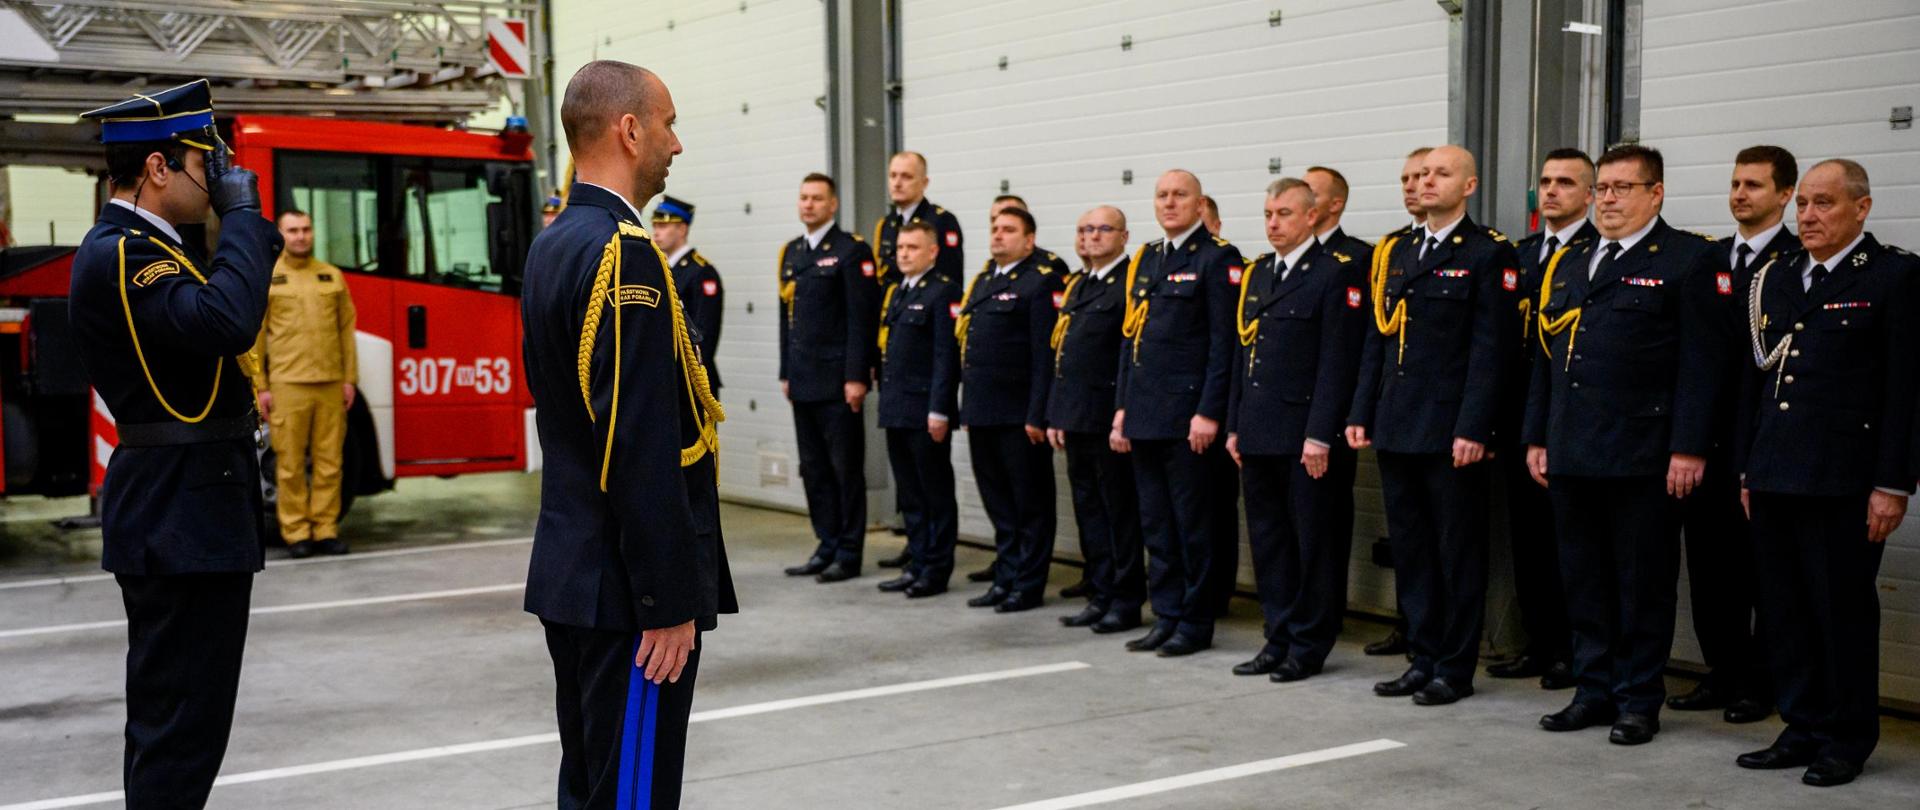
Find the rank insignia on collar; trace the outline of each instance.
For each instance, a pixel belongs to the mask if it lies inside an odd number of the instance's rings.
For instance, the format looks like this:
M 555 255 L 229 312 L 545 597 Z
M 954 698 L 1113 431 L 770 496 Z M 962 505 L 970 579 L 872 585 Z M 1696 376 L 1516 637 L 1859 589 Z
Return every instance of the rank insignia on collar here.
M 1505 290 L 1509 291 L 1513 291 L 1517 290 L 1518 284 L 1518 274 L 1517 270 L 1511 269 L 1505 269 L 1502 275 L 1502 285 Z
M 1463 241 L 1463 237 L 1459 235 L 1454 235 L 1450 241 L 1454 244 L 1461 244 Z
M 1356 287 L 1348 287 L 1347 292 L 1347 306 L 1352 309 L 1360 309 L 1362 302 L 1362 292 L 1360 288 Z
M 1856 267 L 1864 266 L 1869 259 L 1868 254 L 1863 251 L 1855 253 L 1851 260 L 1851 264 Z
M 1721 295 L 1731 295 L 1733 290 L 1732 275 L 1730 272 L 1717 272 L 1715 279 L 1717 293 Z

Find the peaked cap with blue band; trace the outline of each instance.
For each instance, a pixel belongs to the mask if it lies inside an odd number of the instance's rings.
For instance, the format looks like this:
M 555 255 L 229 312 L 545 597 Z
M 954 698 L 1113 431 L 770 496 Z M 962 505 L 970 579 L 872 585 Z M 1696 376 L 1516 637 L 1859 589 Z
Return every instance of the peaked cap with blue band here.
M 691 225 L 694 217 L 694 205 L 690 203 L 668 196 L 663 195 L 660 202 L 656 205 L 652 217 L 653 222 L 684 222 Z
M 139 142 L 177 141 L 186 145 L 209 151 L 215 148 L 206 133 L 212 132 L 214 121 L 209 82 L 203 79 L 151 94 L 137 93 L 130 99 L 83 113 L 81 118 L 101 121 L 101 142 L 105 144 Z

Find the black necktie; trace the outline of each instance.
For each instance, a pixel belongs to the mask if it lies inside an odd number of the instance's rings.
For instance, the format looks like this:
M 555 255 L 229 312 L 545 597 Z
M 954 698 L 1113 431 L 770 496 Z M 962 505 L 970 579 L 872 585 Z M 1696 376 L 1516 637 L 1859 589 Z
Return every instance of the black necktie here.
M 1744 277 L 1749 269 L 1752 255 L 1754 249 L 1748 244 L 1742 243 L 1736 247 L 1737 256 L 1734 269 L 1737 275 Z
M 1544 253 L 1540 256 L 1540 262 L 1543 264 L 1551 259 L 1561 245 L 1556 235 L 1550 235 L 1546 240 Z
M 1603 247 L 1603 253 L 1600 260 L 1589 273 L 1589 281 L 1599 277 L 1611 265 L 1621 248 L 1620 242 L 1611 242 Z
M 1418 256 L 1422 261 L 1426 255 L 1438 246 L 1440 240 L 1435 236 L 1429 235 L 1423 244 Z
M 1829 275 L 1829 271 L 1824 264 L 1815 264 L 1811 270 L 1810 277 L 1810 281 L 1807 288 L 1810 291 L 1820 285 Z

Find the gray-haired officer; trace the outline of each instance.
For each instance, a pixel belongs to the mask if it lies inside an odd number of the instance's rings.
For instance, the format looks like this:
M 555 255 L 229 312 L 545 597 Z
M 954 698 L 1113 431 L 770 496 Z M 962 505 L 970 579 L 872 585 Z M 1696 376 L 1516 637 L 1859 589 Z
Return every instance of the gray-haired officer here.
M 215 131 L 209 85 L 202 80 L 88 112 L 81 117 L 101 122 L 111 198 L 73 258 L 70 297 L 74 337 L 92 385 L 116 421 L 119 439 L 100 492 L 104 565 L 121 587 L 128 623 L 124 788 L 129 809 L 204 806 L 228 744 L 247 628 L 252 577 L 263 565 L 259 532 L 263 510 L 253 436 L 257 424 L 246 359 L 266 313 L 272 269 L 283 240 L 264 216 L 254 173 L 231 165 Z M 220 239 L 212 256 L 180 236 L 179 225 L 203 222 L 210 208 L 219 217 Z
M 1212 464 L 1233 468 L 1224 448 L 1223 424 L 1226 418 L 1236 344 L 1234 312 L 1245 263 L 1237 249 L 1205 228 L 1200 217 L 1201 184 L 1193 173 L 1175 168 L 1162 174 L 1155 187 L 1155 213 L 1164 235 L 1136 251 L 1127 276 L 1128 305 L 1123 330 L 1111 443 L 1116 451 L 1132 453 L 1144 541 L 1149 550 L 1148 585 L 1155 621 L 1148 633 L 1127 643 L 1129 651 L 1153 651 L 1164 657 L 1189 655 L 1211 647 L 1215 621 L 1226 598 L 1217 566 L 1235 567 L 1238 534 L 1222 531 L 1222 501 L 1230 506 L 1236 494 L 1228 487 L 1222 492 Z
M 1052 337 L 1054 373 L 1048 404 L 1048 439 L 1055 448 L 1064 451 L 1082 554 L 1088 604 L 1079 613 L 1059 619 L 1067 627 L 1088 627 L 1100 635 L 1138 628 L 1146 589 L 1136 490 L 1130 458 L 1116 451 L 1107 443 L 1114 411 L 1114 392 L 1126 299 L 1125 270 L 1128 230 L 1124 213 L 1112 206 L 1099 206 L 1083 214 L 1076 227 L 1076 247 L 1085 267 L 1069 277 Z
M 666 254 L 681 301 L 712 388 L 717 395 L 722 383 L 716 367 L 716 355 L 721 333 L 725 294 L 720 275 L 708 259 L 689 243 L 689 233 L 694 219 L 695 205 L 664 194 L 655 207 L 651 219 L 655 244 Z
M 1507 317 L 1516 301 L 1517 259 L 1505 237 L 1467 217 L 1466 200 L 1479 186 L 1474 156 L 1458 146 L 1441 146 L 1424 156 L 1419 199 L 1427 214 L 1426 226 L 1377 251 L 1371 281 L 1375 329 L 1370 329 L 1345 437 L 1352 448 L 1376 447 L 1394 563 L 1397 600 L 1407 622 L 1413 665 L 1400 677 L 1373 685 L 1375 695 L 1412 698 L 1419 705 L 1446 705 L 1472 694 L 1483 621 L 1487 569 L 1488 447 L 1497 435 L 1497 398 L 1508 341 L 1518 338 Z
M 820 582 L 839 582 L 859 576 L 863 557 L 866 516 L 864 428 L 860 414 L 876 361 L 880 295 L 875 255 L 860 237 L 841 231 L 835 220 L 839 204 L 836 183 L 825 174 L 808 174 L 799 185 L 798 213 L 807 232 L 784 245 L 780 253 L 779 370 L 783 393 L 792 404 L 800 469 L 811 522 L 818 544 L 806 563 L 784 569 L 789 576 L 813 576 Z
M 1535 356 L 1524 434 L 1532 476 L 1550 491 L 1557 523 L 1561 571 L 1567 592 L 1576 692 L 1567 708 L 1539 719 L 1543 729 L 1562 732 L 1611 723 L 1611 743 L 1642 745 L 1657 735 L 1674 626 L 1679 552 L 1679 503 L 1698 487 L 1708 459 L 1720 369 L 1728 350 L 1723 327 L 1715 321 L 1715 269 L 1711 239 L 1670 228 L 1659 216 L 1665 194 L 1663 157 L 1651 147 L 1628 145 L 1612 148 L 1598 160 L 1595 222 L 1600 238 L 1575 244 L 1555 254 L 1541 279 L 1536 324 L 1541 353 Z
M 1768 748 L 1737 757 L 1739 766 L 1752 769 L 1806 768 L 1801 781 L 1814 786 L 1841 785 L 1859 776 L 1879 737 L 1879 599 L 1876 579 L 1888 536 L 1902 523 L 1918 471 L 1912 445 L 1916 388 L 1920 367 L 1915 321 L 1920 315 L 1920 258 L 1879 242 L 1863 229 L 1873 204 L 1867 171 L 1855 161 L 1836 159 L 1819 162 L 1801 178 L 1795 198 L 1803 248 L 1760 266 L 1750 298 L 1749 334 L 1755 365 L 1746 370 L 1737 447 L 1756 554 L 1758 616 L 1785 729 Z
M 1325 243 L 1318 239 L 1320 202 L 1307 181 L 1284 177 L 1269 186 L 1265 208 L 1267 237 L 1274 250 L 1255 262 L 1243 282 L 1237 309 L 1240 348 L 1229 407 L 1227 448 L 1240 466 L 1256 580 L 1265 622 L 1265 645 L 1252 659 L 1233 668 L 1236 675 L 1270 675 L 1275 682 L 1297 681 L 1319 673 L 1337 638 L 1345 612 L 1357 454 L 1342 437 L 1371 313 L 1366 304 L 1366 265 L 1337 242 Z

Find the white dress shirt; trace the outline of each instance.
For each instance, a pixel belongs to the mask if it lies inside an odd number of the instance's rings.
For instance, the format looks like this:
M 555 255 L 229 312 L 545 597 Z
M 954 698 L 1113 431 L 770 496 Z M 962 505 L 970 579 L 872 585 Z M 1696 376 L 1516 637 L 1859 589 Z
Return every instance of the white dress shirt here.
M 133 211 L 139 215 L 157 230 L 171 238 L 177 244 L 185 244 L 174 226 L 161 217 L 126 200 L 115 198 L 110 200 L 110 204 L 114 204 Z

